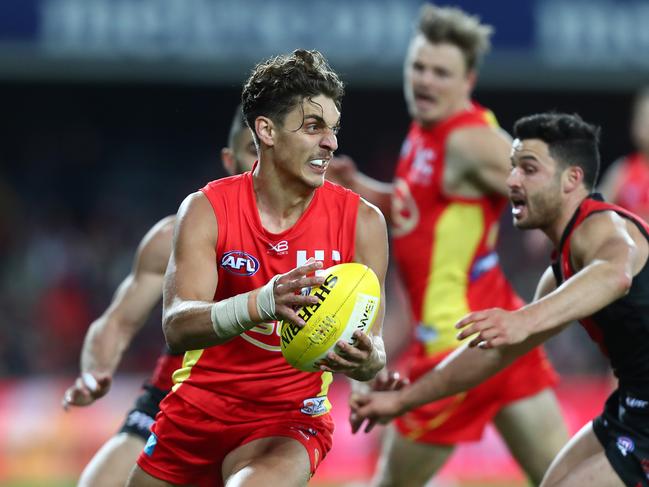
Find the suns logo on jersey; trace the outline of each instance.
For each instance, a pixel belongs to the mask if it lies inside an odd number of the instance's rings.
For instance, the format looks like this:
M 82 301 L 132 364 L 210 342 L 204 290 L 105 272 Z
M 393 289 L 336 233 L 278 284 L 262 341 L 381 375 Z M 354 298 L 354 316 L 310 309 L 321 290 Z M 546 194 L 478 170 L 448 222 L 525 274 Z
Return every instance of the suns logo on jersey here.
M 255 274 L 259 269 L 260 264 L 257 258 L 246 252 L 238 250 L 227 251 L 222 257 L 220 264 L 225 270 L 233 274 L 243 276 L 250 276 Z
M 418 206 L 410 191 L 407 181 L 397 177 L 394 181 L 394 189 L 391 201 L 391 211 L 393 236 L 400 237 L 407 235 L 415 229 L 418 224 L 420 219 Z

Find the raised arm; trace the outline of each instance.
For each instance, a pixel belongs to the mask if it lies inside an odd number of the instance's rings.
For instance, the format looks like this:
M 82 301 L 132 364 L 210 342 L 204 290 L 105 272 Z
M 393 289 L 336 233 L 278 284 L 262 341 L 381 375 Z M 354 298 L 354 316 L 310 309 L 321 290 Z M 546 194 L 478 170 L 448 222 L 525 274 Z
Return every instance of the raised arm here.
M 83 406 L 90 404 L 107 393 L 112 381 L 112 377 L 120 362 L 124 352 L 128 347 L 136 333 L 141 329 L 152 310 L 162 296 L 162 282 L 171 251 L 173 231 L 175 216 L 169 216 L 160 221 L 150 229 L 139 244 L 131 271 L 118 287 L 108 308 L 91 324 L 85 337 L 80 360 L 80 375 L 75 382 L 66 392 L 64 398 L 64 405 Z
M 300 326 L 305 325 L 294 309 L 317 302 L 317 298 L 313 296 L 304 296 L 294 293 L 304 287 L 316 286 L 322 283 L 322 277 L 305 277 L 323 266 L 320 262 L 311 261 L 285 274 L 274 277 L 263 287 L 216 302 L 213 301 L 218 284 L 218 276 L 216 264 L 216 245 L 218 233 L 216 218 L 207 197 L 200 191 L 187 197 L 179 209 L 173 248 L 164 283 L 163 314 L 163 328 L 168 345 L 175 351 L 200 349 L 226 342 L 258 324 L 269 320 L 286 319 Z
M 598 186 L 599 192 L 604 196 L 605 200 L 614 203 L 617 201 L 618 196 L 620 189 L 622 177 L 624 159 L 619 159 L 614 161 L 604 174 L 601 181 Z
M 474 197 L 494 193 L 504 195 L 508 194 L 506 180 L 510 170 L 510 163 L 511 139 L 507 133 L 502 130 L 490 127 L 477 126 L 456 130 L 449 137 L 447 142 L 444 175 L 444 190 L 448 193 Z
M 378 207 L 381 212 L 385 215 L 390 215 L 391 198 L 393 189 L 392 184 L 379 181 L 368 176 L 358 171 L 356 164 L 350 157 L 342 155 L 333 158 L 330 163 L 327 169 L 326 177 L 333 182 L 341 185 L 355 192 L 372 204 Z

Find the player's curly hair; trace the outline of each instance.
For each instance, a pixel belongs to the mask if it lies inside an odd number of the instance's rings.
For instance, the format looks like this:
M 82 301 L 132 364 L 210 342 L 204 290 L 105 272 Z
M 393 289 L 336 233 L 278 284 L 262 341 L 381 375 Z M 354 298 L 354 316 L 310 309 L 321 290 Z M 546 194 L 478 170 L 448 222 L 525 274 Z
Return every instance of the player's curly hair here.
M 524 117 L 515 122 L 513 132 L 516 139 L 540 139 L 548 145 L 549 152 L 552 157 L 565 167 L 572 166 L 580 166 L 584 173 L 584 185 L 591 191 L 594 187 L 599 173 L 600 163 L 600 156 L 598 147 L 600 134 L 600 127 L 587 123 L 577 114 L 571 114 L 552 112 L 547 112 Z
M 344 85 L 336 73 L 332 70 L 324 56 L 319 51 L 298 49 L 287 55 L 282 55 L 271 58 L 256 65 L 251 75 L 244 85 L 242 93 L 242 111 L 248 125 L 256 136 L 254 125 L 255 119 L 259 116 L 266 116 L 281 125 L 286 114 L 305 99 L 310 99 L 320 95 L 324 95 L 332 99 L 339 110 L 344 92 Z
M 468 14 L 459 8 L 449 7 L 440 7 L 430 4 L 424 4 L 421 8 L 417 28 L 418 33 L 422 33 L 431 44 L 448 43 L 457 46 L 463 53 L 467 70 L 472 70 L 477 68 L 482 58 L 490 49 L 490 38 L 493 32 L 492 26 L 481 23 L 479 17 Z

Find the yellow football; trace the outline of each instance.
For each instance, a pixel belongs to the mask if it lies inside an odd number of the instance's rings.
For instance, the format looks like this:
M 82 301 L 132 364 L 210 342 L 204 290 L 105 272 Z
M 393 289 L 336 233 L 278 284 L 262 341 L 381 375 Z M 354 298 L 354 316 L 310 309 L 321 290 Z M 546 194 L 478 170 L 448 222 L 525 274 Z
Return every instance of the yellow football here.
M 287 322 L 281 322 L 281 350 L 287 362 L 298 369 L 305 371 L 315 371 L 320 370 L 314 364 L 325 357 L 329 351 L 335 349 L 337 341 L 342 340 L 354 344 L 353 333 L 357 330 L 368 333 L 376 318 L 380 302 L 380 285 L 376 275 L 368 266 L 358 263 L 345 263 L 330 267 L 324 271 L 325 279 L 324 283 L 318 287 L 311 289 L 309 294 L 318 298 L 320 302 L 299 309 L 298 314 L 307 324 L 302 328 Z

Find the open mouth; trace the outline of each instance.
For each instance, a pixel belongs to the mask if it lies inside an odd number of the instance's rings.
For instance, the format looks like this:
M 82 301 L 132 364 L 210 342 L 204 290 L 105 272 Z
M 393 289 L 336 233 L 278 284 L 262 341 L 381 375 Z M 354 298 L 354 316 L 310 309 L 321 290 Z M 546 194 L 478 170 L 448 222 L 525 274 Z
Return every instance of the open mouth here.
M 314 169 L 324 172 L 326 169 L 328 163 L 328 159 L 320 158 L 318 159 L 313 159 L 309 161 L 309 165 Z
M 520 216 L 526 207 L 526 203 L 525 199 L 519 196 L 511 196 L 510 199 L 512 207 L 512 216 L 516 217 Z
M 435 96 L 422 92 L 415 92 L 414 97 L 416 102 L 421 104 L 432 105 L 433 105 L 437 103 L 437 99 Z

